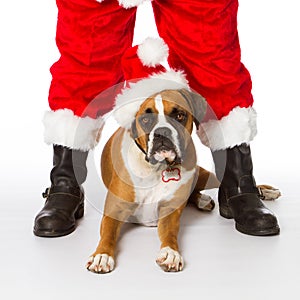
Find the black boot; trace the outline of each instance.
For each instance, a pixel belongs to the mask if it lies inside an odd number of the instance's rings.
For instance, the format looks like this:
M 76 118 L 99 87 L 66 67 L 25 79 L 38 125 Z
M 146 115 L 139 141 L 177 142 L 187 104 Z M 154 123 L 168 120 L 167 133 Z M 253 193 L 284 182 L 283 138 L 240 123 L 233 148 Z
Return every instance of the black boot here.
M 76 220 L 82 217 L 84 213 L 84 194 L 81 185 L 86 180 L 87 172 L 86 163 L 88 152 L 83 152 L 78 150 L 74 150 L 61 146 L 57 146 L 53 146 L 54 151 L 53 164 L 54 166 L 50 175 L 51 183 L 51 187 L 47 188 L 43 196 L 46 200 L 44 207 L 38 214 L 35 219 L 34 230 L 35 235 L 43 237 L 57 237 L 66 235 L 75 230 Z
M 216 175 L 221 183 L 218 196 L 220 215 L 226 218 L 234 218 L 236 223 L 236 229 L 241 232 L 246 234 L 260 236 L 279 234 L 280 230 L 275 215 L 268 209 L 265 206 L 261 200 L 261 196 L 256 186 L 255 180 L 252 173 L 253 169 L 250 147 L 243 143 L 242 145 L 227 149 L 213 152 L 213 157 L 216 168 Z

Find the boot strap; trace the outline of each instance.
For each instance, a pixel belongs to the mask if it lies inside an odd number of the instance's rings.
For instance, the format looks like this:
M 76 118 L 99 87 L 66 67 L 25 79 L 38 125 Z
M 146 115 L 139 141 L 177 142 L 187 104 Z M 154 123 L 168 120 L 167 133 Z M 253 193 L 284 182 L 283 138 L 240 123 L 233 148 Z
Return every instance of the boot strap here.
M 45 192 L 42 193 L 42 197 L 46 199 L 51 195 L 58 194 L 65 194 L 70 195 L 74 197 L 81 198 L 83 197 L 83 191 L 79 188 L 75 187 L 61 186 L 52 186 L 48 188 L 46 188 Z
M 244 194 L 257 194 L 259 198 L 263 197 L 263 196 L 259 190 L 255 187 L 242 187 L 244 188 L 239 187 L 235 187 L 233 188 L 228 189 L 226 188 L 224 189 L 226 196 L 227 199 L 232 197 Z

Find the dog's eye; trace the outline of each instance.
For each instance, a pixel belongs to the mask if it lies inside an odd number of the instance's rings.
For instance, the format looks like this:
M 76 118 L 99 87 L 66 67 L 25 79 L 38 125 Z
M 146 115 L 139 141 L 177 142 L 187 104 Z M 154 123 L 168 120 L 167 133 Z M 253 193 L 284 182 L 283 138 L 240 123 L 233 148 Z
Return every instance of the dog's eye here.
M 179 122 L 183 122 L 184 121 L 186 116 L 185 115 L 183 112 L 178 112 L 176 115 L 175 119 Z
M 149 123 L 150 119 L 151 118 L 145 117 L 144 116 L 141 120 L 144 125 L 145 123 L 145 125 Z
M 154 118 L 153 114 L 146 114 L 142 115 L 139 119 L 139 122 L 144 129 L 148 129 L 152 126 Z

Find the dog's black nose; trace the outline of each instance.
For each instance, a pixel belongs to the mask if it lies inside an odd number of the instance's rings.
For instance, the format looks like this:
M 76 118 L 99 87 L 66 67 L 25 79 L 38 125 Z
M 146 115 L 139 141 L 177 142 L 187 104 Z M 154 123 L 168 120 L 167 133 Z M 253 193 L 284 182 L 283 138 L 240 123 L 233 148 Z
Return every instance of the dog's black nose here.
M 167 127 L 160 127 L 162 128 L 157 128 L 154 132 L 154 137 L 170 137 L 172 133 L 171 130 Z

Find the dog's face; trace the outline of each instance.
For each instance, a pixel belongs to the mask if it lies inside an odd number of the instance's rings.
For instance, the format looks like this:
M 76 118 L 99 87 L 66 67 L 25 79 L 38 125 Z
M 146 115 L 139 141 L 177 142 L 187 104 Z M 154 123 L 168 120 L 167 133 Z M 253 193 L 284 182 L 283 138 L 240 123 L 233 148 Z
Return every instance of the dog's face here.
M 198 125 L 206 111 L 206 102 L 200 95 L 192 93 L 183 89 L 181 90 L 166 90 L 152 96 L 145 100 L 141 105 L 131 128 L 132 135 L 138 145 L 145 154 L 145 158 L 150 164 L 165 163 L 169 165 L 180 164 L 184 158 L 187 146 L 191 141 L 191 135 L 194 121 Z

